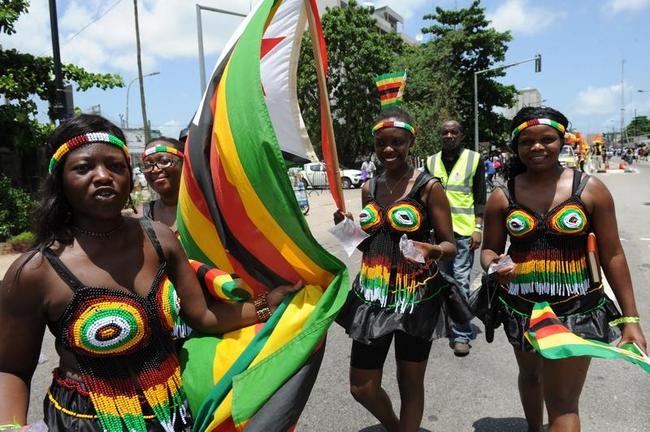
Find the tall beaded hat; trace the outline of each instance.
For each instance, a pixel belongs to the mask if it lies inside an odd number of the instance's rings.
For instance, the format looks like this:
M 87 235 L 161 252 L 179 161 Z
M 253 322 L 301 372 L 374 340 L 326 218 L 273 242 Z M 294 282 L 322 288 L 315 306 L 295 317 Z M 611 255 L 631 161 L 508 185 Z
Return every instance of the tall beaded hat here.
M 398 107 L 402 105 L 405 86 L 407 79 L 407 70 L 387 73 L 375 77 L 375 82 L 379 93 L 381 108 L 382 111 L 389 108 Z M 389 127 L 395 127 L 405 129 L 415 136 L 416 130 L 411 124 L 401 121 L 389 120 L 382 120 L 373 126 L 372 133 L 374 135 L 380 130 Z

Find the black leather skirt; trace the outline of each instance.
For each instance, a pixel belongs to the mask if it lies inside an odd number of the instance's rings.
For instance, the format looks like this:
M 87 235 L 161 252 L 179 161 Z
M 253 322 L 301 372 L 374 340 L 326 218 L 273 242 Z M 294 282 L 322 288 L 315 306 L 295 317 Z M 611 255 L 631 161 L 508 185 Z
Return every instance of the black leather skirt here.
M 583 338 L 609 343 L 621 337 L 618 327 L 609 327 L 609 322 L 621 316 L 614 302 L 606 295 L 602 287 L 593 289 L 584 295 L 580 295 L 570 298 L 554 297 L 533 295 L 519 296 L 510 295 L 503 289 L 499 294 L 502 305 L 501 318 L 507 338 L 516 350 L 527 352 L 534 352 L 535 350 L 525 338 L 524 333 L 528 329 L 531 311 L 536 302 L 548 301 L 560 321 L 574 333 Z

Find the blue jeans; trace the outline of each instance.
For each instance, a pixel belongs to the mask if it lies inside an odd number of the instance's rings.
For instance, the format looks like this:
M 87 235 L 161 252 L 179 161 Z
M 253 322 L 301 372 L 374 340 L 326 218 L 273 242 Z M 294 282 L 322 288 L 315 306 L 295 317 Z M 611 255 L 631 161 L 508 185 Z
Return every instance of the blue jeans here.
M 440 270 L 454 279 L 458 282 L 466 299 L 469 297 L 470 285 L 470 274 L 473 267 L 475 250 L 470 250 L 470 246 L 471 236 L 462 236 L 455 233 L 457 253 L 453 261 L 440 261 L 439 266 Z M 468 343 L 473 337 L 473 333 L 469 323 L 464 325 L 452 323 L 450 338 L 451 342 L 463 342 Z

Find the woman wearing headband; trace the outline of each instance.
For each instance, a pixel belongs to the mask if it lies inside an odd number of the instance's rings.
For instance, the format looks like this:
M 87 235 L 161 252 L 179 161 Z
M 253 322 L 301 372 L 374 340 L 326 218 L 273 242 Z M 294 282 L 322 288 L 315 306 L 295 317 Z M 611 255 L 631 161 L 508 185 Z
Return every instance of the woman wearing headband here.
M 372 178 L 362 186 L 362 203 L 364 207 L 360 215 L 361 228 L 370 235 L 359 247 L 363 254 L 360 272 L 337 319 L 353 340 L 350 364 L 350 389 L 354 398 L 376 417 L 388 431 L 417 431 L 422 419 L 424 403 L 424 389 L 423 382 L 433 336 L 445 337 L 447 332 L 437 326 L 444 318 L 441 313 L 441 285 L 436 261 L 450 259 L 456 254 L 449 205 L 440 182 L 429 175 L 413 168 L 408 162 L 408 156 L 415 139 L 415 128 L 409 115 L 400 108 L 391 108 L 382 112 L 373 129 L 375 154 L 385 169 L 381 176 Z M 400 416 L 396 415 L 389 397 L 381 385 L 384 365 L 393 338 L 395 338 L 395 353 L 401 401 Z M 422 258 L 422 262 L 407 259 L 400 250 L 400 237 L 407 236 Z M 429 242 L 432 227 L 438 242 L 435 246 Z M 342 221 L 345 215 L 337 211 L 334 216 L 335 223 Z
M 144 216 L 167 225 L 176 232 L 176 218 L 178 198 L 183 160 L 183 144 L 176 139 L 165 137 L 151 139 L 146 145 L 143 157 L 143 172 L 150 187 L 159 195 L 159 199 L 144 204 L 142 210 Z
M 271 290 L 265 297 L 241 303 L 213 303 L 206 299 L 182 249 L 174 234 L 165 226 L 145 218 L 137 219 L 121 216 L 133 184 L 128 150 L 122 130 L 100 116 L 80 115 L 61 124 L 48 140 L 46 150 L 50 158 L 49 173 L 44 182 L 42 203 L 36 213 L 37 248 L 18 258 L 9 269 L 0 288 L 0 426 L 21 426 L 26 422 L 31 379 L 37 364 L 45 327 L 55 336 L 60 361 L 44 403 L 44 419 L 50 431 L 182 431 L 191 428 L 191 419 L 180 380 L 180 366 L 170 335 L 179 314 L 194 328 L 211 333 L 219 333 L 255 323 L 278 305 L 287 293 L 295 291 L 298 287 L 284 286 Z M 178 295 L 165 281 L 167 277 L 177 286 Z
M 481 262 L 485 270 L 503 257 L 508 236 L 511 244 L 507 252 L 514 264 L 497 271 L 496 276 L 501 285 L 498 292 L 504 307 L 502 318 L 507 338 L 513 347 L 519 370 L 519 390 L 529 432 L 543 432 L 543 410 L 546 405 L 550 431 L 580 431 L 580 422 L 578 405 L 591 357 L 576 357 L 554 360 L 542 358 L 524 338 L 533 305 L 538 302 L 548 302 L 561 321 L 571 330 L 583 338 L 611 342 L 618 336 L 617 324 L 623 327 L 619 345 L 633 341 L 646 351 L 646 341 L 640 326 L 629 270 L 619 238 L 612 196 L 600 180 L 575 170 L 561 167 L 558 160 L 568 122 L 562 113 L 547 107 L 525 107 L 513 118 L 511 175 L 507 187 L 500 187 L 489 196 L 484 215 L 485 226 Z M 602 283 L 591 273 L 586 258 L 587 238 L 590 231 L 596 235 L 602 268 L 622 310 L 622 318 L 610 299 L 605 295 Z

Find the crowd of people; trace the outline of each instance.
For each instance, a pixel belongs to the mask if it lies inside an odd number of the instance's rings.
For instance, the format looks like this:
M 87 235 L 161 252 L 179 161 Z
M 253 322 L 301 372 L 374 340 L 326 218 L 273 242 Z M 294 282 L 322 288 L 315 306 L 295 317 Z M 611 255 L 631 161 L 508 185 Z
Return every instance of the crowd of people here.
M 414 119 L 401 107 L 383 110 L 372 127 L 375 160 L 384 168 L 379 176 L 371 157 L 364 162 L 365 181 L 361 192 L 362 208 L 357 221 L 368 237 L 360 243 L 361 266 L 337 319 L 352 339 L 349 372 L 351 395 L 389 431 L 418 431 L 424 411 L 424 379 L 433 338 L 447 337 L 454 356 L 468 356 L 474 336 L 469 322 L 450 317 L 447 293 L 455 287 L 467 301 L 476 250 L 485 271 L 508 255 L 513 262 L 496 271 L 501 322 L 517 363 L 519 393 L 529 432 L 542 432 L 545 407 L 550 431 L 580 431 L 579 401 L 589 366 L 589 356 L 550 360 L 538 354 L 524 336 L 534 304 L 546 301 L 570 330 L 592 340 L 635 344 L 647 352 L 627 263 L 618 235 L 612 195 L 598 178 L 558 165 L 568 120 L 561 112 L 545 107 L 521 109 L 513 119 L 508 166 L 499 156 L 487 158 L 464 147 L 464 132 L 459 120 L 449 119 L 440 125 L 441 151 L 428 157 L 422 170 L 409 164 L 417 129 Z M 172 325 L 178 315 L 191 327 L 206 333 L 221 333 L 266 320 L 287 294 L 300 290 L 300 284 L 269 287 L 269 293 L 241 303 L 215 302 L 204 294 L 177 238 L 176 217 L 184 148 L 183 141 L 160 136 L 146 144 L 140 171 L 160 199 L 143 204 L 132 219 L 123 214 L 136 180 L 125 138 L 120 128 L 100 116 L 83 114 L 61 123 L 48 140 L 49 173 L 44 182 L 42 201 L 35 218 L 36 247 L 18 258 L 5 275 L 0 291 L 0 427 L 25 425 L 32 379 L 46 326 L 54 334 L 60 359 L 44 402 L 44 421 L 50 430 L 121 430 L 124 423 L 133 431 L 190 431 L 193 422 L 184 395 Z M 602 269 L 612 288 L 620 309 L 605 295 L 602 283 L 590 277 L 585 253 L 588 234 L 596 235 Z M 384 362 L 394 339 L 401 406 L 397 413 L 382 384 Z M 337 210 L 333 216 L 334 224 L 355 216 Z M 507 171 L 507 183 L 492 183 L 495 174 Z

